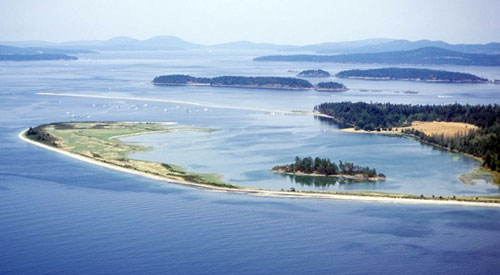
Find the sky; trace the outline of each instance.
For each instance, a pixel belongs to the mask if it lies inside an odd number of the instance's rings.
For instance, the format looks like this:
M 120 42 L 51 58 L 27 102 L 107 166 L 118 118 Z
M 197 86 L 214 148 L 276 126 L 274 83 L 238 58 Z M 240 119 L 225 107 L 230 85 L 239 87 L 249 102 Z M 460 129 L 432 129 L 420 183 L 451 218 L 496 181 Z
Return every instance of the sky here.
M 260 42 L 301 45 L 328 42 L 348 41 L 372 38 L 386 38 L 416 40 L 424 39 L 445 41 L 451 43 L 477 43 L 500 42 L 500 0 L 361 0 L 342 1 L 328 0 L 184 0 L 178 1 L 158 0 L 0 0 L 0 41 L 43 40 L 57 42 L 77 40 L 103 40 L 118 36 L 127 36 L 138 39 L 145 39 L 159 35 L 173 35 L 194 43 L 213 44 L 244 40 Z

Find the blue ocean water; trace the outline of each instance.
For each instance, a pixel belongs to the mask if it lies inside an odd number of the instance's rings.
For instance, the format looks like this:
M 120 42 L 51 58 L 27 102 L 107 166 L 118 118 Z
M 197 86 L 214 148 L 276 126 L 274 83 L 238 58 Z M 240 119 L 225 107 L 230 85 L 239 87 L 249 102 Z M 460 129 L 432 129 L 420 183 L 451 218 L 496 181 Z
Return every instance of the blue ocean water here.
M 500 102 L 498 86 L 488 84 L 464 86 L 415 83 L 370 82 L 352 81 L 348 86 L 360 89 L 365 86 L 385 91 L 368 93 L 354 90 L 340 95 L 309 92 L 298 94 L 250 90 L 195 88 L 167 89 L 153 87 L 149 81 L 157 74 L 179 72 L 200 75 L 239 74 L 270 74 L 287 75 L 292 64 L 258 64 L 251 62 L 251 57 L 240 53 L 206 56 L 201 53 L 171 53 L 107 54 L 87 56 L 76 62 L 1 63 L 0 68 L 0 240 L 0 274 L 215 274 L 374 274 L 387 273 L 496 274 L 500 267 L 500 213 L 499 209 L 384 204 L 303 199 L 266 198 L 211 192 L 195 188 L 167 184 L 94 166 L 24 143 L 17 138 L 17 133 L 28 126 L 57 121 L 79 120 L 176 121 L 183 124 L 220 129 L 210 138 L 199 136 L 190 143 L 188 139 L 169 138 L 176 146 L 160 141 L 167 136 L 154 135 L 136 141 L 159 145 L 159 149 L 147 152 L 150 158 L 175 159 L 194 170 L 216 170 L 243 185 L 260 181 L 265 187 L 272 182 L 262 178 L 262 169 L 273 163 L 284 161 L 297 152 L 328 152 L 381 169 L 393 178 L 387 185 L 390 191 L 405 189 L 417 192 L 478 192 L 482 194 L 499 194 L 495 186 L 465 186 L 449 176 L 478 167 L 477 163 L 438 151 L 406 139 L 343 134 L 335 131 L 335 126 L 325 125 L 311 117 L 288 117 L 248 111 L 211 109 L 197 112 L 192 106 L 172 104 L 144 106 L 145 102 L 40 96 L 35 93 L 44 91 L 155 97 L 239 106 L 258 106 L 271 109 L 310 110 L 315 104 L 328 100 L 364 100 L 438 104 L 444 102 L 483 103 Z M 414 160 L 403 154 L 395 163 L 389 158 L 409 151 L 421 160 L 420 168 L 429 175 L 419 180 L 419 170 L 404 170 L 394 174 L 392 167 L 408 168 Z M 473 67 L 466 69 L 482 76 L 494 77 L 499 73 L 489 68 Z M 415 95 L 394 93 L 402 89 L 420 91 Z M 232 160 L 235 172 L 219 167 Z M 213 163 L 192 160 L 207 158 L 218 157 Z M 250 164 L 256 167 L 249 171 L 237 170 Z M 279 145 L 280 138 L 291 143 L 288 147 Z M 166 114 L 161 107 L 170 108 Z M 333 72 L 342 68 L 330 67 Z M 239 158 L 244 164 L 234 163 Z

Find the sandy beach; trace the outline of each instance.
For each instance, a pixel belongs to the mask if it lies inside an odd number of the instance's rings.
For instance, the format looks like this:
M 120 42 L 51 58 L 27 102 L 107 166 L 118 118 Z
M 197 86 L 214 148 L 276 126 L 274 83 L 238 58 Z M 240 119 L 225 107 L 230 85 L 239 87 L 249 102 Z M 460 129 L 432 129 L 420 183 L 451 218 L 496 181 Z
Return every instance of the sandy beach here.
M 23 141 L 48 150 L 62 154 L 69 157 L 95 165 L 127 173 L 141 176 L 160 181 L 190 186 L 200 188 L 211 191 L 251 195 L 255 196 L 268 197 L 301 198 L 341 200 L 348 201 L 371 202 L 385 203 L 406 204 L 433 205 L 456 206 L 485 207 L 491 207 L 500 208 L 500 203 L 477 202 L 469 201 L 447 200 L 430 199 L 400 198 L 364 195 L 353 195 L 311 192 L 267 190 L 261 189 L 240 187 L 236 189 L 212 186 L 180 181 L 175 181 L 162 177 L 146 173 L 128 169 L 115 165 L 99 161 L 43 144 L 26 138 L 25 134 L 28 129 L 24 129 L 18 136 Z

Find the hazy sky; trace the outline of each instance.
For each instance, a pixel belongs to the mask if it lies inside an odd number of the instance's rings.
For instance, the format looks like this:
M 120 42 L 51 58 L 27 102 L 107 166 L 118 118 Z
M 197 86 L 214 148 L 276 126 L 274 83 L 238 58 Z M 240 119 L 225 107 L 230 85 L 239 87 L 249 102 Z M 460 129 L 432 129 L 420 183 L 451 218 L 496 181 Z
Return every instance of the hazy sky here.
M 192 42 L 211 44 L 241 40 L 290 44 L 309 44 L 330 41 L 343 41 L 370 38 L 396 38 L 414 40 L 422 39 L 443 40 L 452 43 L 473 43 L 500 42 L 500 0 L 417 0 L 413 1 L 395 0 L 350 1 L 316 0 L 256 0 L 252 1 L 224 0 L 193 0 L 171 1 L 149 0 L 123 0 L 117 1 L 95 0 L 0 0 L 0 41 L 13 40 L 33 40 L 66 41 L 71 40 L 108 39 L 115 36 L 129 36 L 134 38 L 143 39 L 158 35 L 173 35 Z

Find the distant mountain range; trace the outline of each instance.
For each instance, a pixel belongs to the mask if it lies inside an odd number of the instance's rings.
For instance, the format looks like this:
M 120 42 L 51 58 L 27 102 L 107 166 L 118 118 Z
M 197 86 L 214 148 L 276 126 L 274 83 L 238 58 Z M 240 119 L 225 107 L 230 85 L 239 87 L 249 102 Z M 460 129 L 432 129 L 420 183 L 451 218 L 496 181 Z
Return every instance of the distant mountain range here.
M 166 50 L 184 50 L 199 49 L 210 50 L 214 49 L 245 50 L 260 50 L 298 52 L 303 54 L 291 55 L 276 55 L 259 57 L 254 60 L 261 61 L 299 61 L 322 62 L 361 63 L 399 64 L 436 64 L 469 65 L 500 66 L 500 43 L 478 44 L 449 44 L 445 42 L 424 40 L 416 41 L 385 39 L 369 39 L 356 41 L 315 44 L 303 46 L 283 45 L 268 43 L 255 43 L 247 41 L 242 41 L 210 45 L 205 45 L 188 42 L 177 37 L 171 36 L 157 36 L 144 40 L 140 40 L 122 36 L 106 40 L 96 40 L 74 41 L 57 43 L 40 41 L 0 42 L 0 60 L 55 60 L 59 59 L 72 60 L 76 59 L 75 54 L 95 53 L 95 51 L 143 51 Z M 309 54 L 313 52 L 322 54 Z M 323 53 L 331 53 L 327 56 Z
M 122 36 L 106 40 L 90 40 L 63 42 L 59 43 L 40 41 L 10 41 L 0 42 L 0 45 L 14 46 L 19 47 L 28 47 L 34 49 L 37 47 L 46 48 L 74 49 L 82 50 L 105 51 L 109 50 L 114 51 L 157 50 L 178 50 L 201 49 L 248 49 L 265 50 L 290 51 L 306 53 L 333 54 L 372 53 L 396 51 L 411 50 L 427 47 L 437 47 L 455 51 L 471 53 L 500 54 L 500 43 L 476 44 L 451 44 L 441 41 L 419 40 L 420 41 L 398 40 L 381 38 L 344 42 L 332 42 L 302 46 L 292 45 L 286 45 L 267 43 L 257 43 L 246 41 L 241 41 L 211 45 L 206 45 L 193 43 L 186 41 L 174 36 L 156 36 L 148 39 L 142 40 Z
M 139 40 L 122 36 L 109 39 L 110 40 L 92 40 L 74 41 L 58 43 L 39 41 L 0 42 L 0 44 L 4 45 L 22 47 L 35 47 L 73 49 L 99 51 L 128 51 L 151 50 L 186 50 L 206 47 L 206 46 L 188 42 L 173 36 L 158 36 L 143 40 Z
M 466 53 L 460 52 L 434 47 L 427 47 L 414 50 L 397 51 L 376 53 L 352 54 L 328 55 L 277 55 L 257 57 L 253 60 L 260 61 L 274 61 L 297 62 L 322 62 L 345 63 L 366 63 L 389 64 L 402 64 L 425 65 L 464 65 L 469 66 L 473 65 L 482 66 L 500 66 L 500 54 L 488 54 Z

